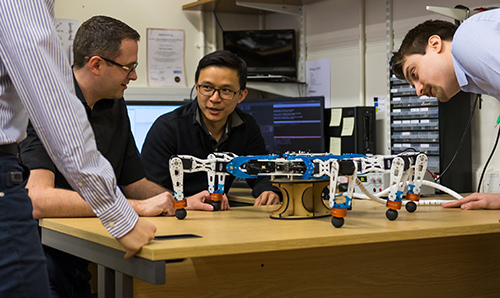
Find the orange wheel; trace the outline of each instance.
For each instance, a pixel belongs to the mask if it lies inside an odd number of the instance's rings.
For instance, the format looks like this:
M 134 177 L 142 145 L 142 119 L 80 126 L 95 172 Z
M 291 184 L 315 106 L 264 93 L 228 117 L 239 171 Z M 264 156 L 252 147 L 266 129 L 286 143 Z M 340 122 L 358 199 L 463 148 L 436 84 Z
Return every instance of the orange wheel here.
M 397 210 L 401 209 L 402 203 L 401 201 L 397 202 L 399 201 L 393 201 L 387 200 L 386 207 L 391 208 L 389 209 Z
M 211 193 L 210 195 L 210 199 L 213 201 L 222 201 L 223 195 L 223 193 Z
M 407 199 L 415 202 L 418 202 L 420 198 L 420 195 L 419 194 L 415 194 L 411 193 L 408 192 L 406 196 Z
M 346 217 L 347 213 L 347 209 L 333 208 L 331 210 L 331 215 L 335 217 L 340 218 Z
M 173 205 L 175 209 L 181 209 L 186 207 L 187 206 L 187 202 L 184 198 L 184 200 L 178 201 L 174 200 Z

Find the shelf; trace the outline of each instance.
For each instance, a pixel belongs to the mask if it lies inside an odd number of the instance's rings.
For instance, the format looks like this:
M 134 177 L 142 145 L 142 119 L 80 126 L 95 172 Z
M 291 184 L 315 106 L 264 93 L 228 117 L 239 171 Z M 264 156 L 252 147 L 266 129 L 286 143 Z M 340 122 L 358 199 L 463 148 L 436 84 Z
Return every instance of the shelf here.
M 426 6 L 426 10 L 439 14 L 452 18 L 459 21 L 463 21 L 467 19 L 469 17 L 479 12 L 480 11 L 472 10 L 467 10 L 454 8 L 450 8 L 433 6 Z
M 295 97 L 305 94 L 306 90 L 306 84 L 298 82 L 258 82 L 252 81 L 254 82 L 247 81 L 247 88 L 266 92 L 282 96 Z
M 185 100 L 190 98 L 191 88 L 183 87 L 131 87 L 126 90 L 124 96 L 127 100 L 146 100 L 150 101 L 159 100 L 166 100 L 179 101 Z
M 305 24 L 303 14 L 303 5 L 315 3 L 325 0 L 199 0 L 183 5 L 182 9 L 186 11 L 219 12 L 247 14 L 265 14 L 271 12 L 294 15 L 299 18 L 301 24 L 299 33 L 298 67 L 298 81 L 305 81 L 306 48 L 305 43 Z M 268 87 L 261 84 L 257 84 L 259 89 L 271 92 L 272 93 L 277 92 L 283 88 Z M 305 88 L 299 88 L 299 94 Z M 290 94 L 295 94 L 298 92 L 287 92 Z
M 239 6 L 235 2 L 250 2 L 256 4 L 271 5 L 296 6 L 300 6 L 305 4 L 309 4 L 321 1 L 321 0 L 278 0 L 255 0 L 247 1 L 225 0 L 201 0 L 183 5 L 182 10 L 199 11 L 212 12 L 212 11 L 233 13 L 254 14 L 258 13 L 259 11 L 266 12 L 263 10 Z

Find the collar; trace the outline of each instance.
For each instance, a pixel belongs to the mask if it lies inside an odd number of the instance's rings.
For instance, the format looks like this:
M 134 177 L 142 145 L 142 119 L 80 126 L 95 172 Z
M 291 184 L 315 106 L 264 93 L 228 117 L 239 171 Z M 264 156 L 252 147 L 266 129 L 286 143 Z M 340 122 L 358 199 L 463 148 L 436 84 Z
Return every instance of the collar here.
M 88 106 L 82 92 L 80 87 L 78 83 L 74 74 L 73 72 L 73 79 L 75 88 L 75 92 L 77 96 L 84 105 L 84 106 L 88 107 Z
M 73 72 L 73 78 L 76 96 L 78 97 L 84 106 L 86 110 L 89 117 L 90 117 L 91 111 L 92 111 L 88 105 L 81 89 L 78 83 L 74 74 Z M 111 99 L 102 99 L 98 101 L 97 101 L 95 105 L 94 104 L 94 109 L 96 109 L 96 107 L 108 108 L 113 106 L 115 100 Z
M 452 53 L 452 60 L 456 78 L 458 82 L 460 87 L 463 88 L 463 87 L 468 85 L 468 80 L 466 75 L 460 63 L 453 54 L 453 50 Z
M 243 124 L 245 124 L 243 120 L 240 116 L 235 109 L 228 117 L 225 127 L 225 130 L 224 135 L 229 133 L 230 130 Z M 198 123 L 207 134 L 210 135 L 210 134 L 205 124 L 196 98 L 194 101 L 193 101 L 196 107 L 195 114 L 195 122 Z

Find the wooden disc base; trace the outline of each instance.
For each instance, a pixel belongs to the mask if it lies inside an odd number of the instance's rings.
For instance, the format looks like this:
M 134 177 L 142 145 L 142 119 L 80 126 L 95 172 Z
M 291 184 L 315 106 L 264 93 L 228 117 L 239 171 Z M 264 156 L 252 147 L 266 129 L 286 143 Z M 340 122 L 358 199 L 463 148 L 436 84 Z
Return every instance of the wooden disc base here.
M 323 203 L 322 194 L 323 190 L 329 185 L 329 180 L 294 180 L 292 181 L 286 180 L 274 181 L 273 184 L 280 189 L 283 197 L 283 202 L 279 209 L 273 211 L 271 218 L 278 219 L 304 219 L 330 216 L 330 208 Z

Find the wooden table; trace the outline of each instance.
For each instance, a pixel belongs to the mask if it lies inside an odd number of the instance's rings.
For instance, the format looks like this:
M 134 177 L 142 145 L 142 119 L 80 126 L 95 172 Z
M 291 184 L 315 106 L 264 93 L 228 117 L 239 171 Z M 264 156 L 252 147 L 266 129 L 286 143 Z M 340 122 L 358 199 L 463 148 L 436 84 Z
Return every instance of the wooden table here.
M 463 211 L 456 209 L 444 209 L 439 206 L 420 206 L 414 214 L 401 209 L 397 221 L 388 221 L 385 216 L 386 207 L 373 201 L 354 200 L 352 210 L 348 212 L 344 227 L 337 229 L 332 226 L 329 217 L 303 220 L 284 220 L 270 219 L 270 214 L 276 207 L 240 207 L 221 212 L 188 211 L 187 219 L 179 220 L 173 217 L 156 217 L 146 219 L 158 227 L 157 236 L 164 237 L 144 247 L 137 257 L 127 260 L 123 259 L 124 254 L 118 242 L 112 238 L 95 218 L 42 219 L 42 243 L 82 257 L 99 264 L 99 297 L 131 297 L 133 292 L 134 297 L 410 297 L 498 297 L 500 291 L 500 210 Z M 186 238 L 180 236 L 193 235 Z

